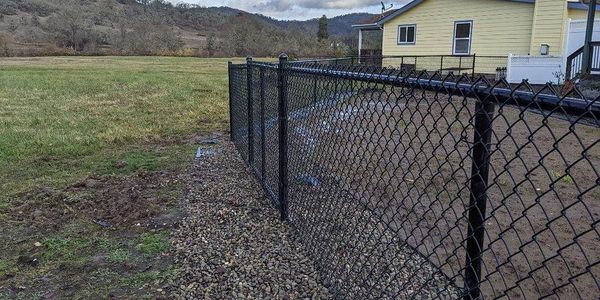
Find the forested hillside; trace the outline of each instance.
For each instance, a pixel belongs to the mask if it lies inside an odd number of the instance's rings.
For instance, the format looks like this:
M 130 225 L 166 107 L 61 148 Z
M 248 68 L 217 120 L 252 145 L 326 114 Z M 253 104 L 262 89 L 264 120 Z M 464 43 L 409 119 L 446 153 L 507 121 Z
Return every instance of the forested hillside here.
M 163 0 L 0 0 L 0 56 L 18 56 L 76 54 L 162 55 L 225 56 L 243 56 L 250 54 L 257 56 L 273 56 L 284 50 L 293 56 L 325 56 L 345 54 L 351 50 L 355 38 L 350 25 L 372 17 L 368 14 L 353 14 L 332 18 L 328 21 L 329 39 L 317 39 L 318 20 L 300 21 L 283 21 L 226 7 L 210 8 L 185 4 L 173 5 Z

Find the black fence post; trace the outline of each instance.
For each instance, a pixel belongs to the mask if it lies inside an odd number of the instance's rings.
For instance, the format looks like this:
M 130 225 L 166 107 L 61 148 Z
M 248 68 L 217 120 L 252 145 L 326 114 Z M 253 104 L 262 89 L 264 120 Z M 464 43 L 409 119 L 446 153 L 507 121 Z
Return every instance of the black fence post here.
M 354 80 L 350 79 L 349 81 L 350 91 L 352 94 L 354 91 Z M 352 61 L 350 66 L 347 67 L 347 70 L 354 70 L 355 63 L 354 62 L 354 57 L 352 57 Z
M 334 97 L 338 98 L 337 97 L 339 84 L 339 76 L 338 78 L 337 76 L 333 78 L 334 82 Z M 337 72 L 337 67 L 336 70 Z
M 265 123 L 265 91 L 264 74 L 264 70 L 261 66 L 259 75 L 260 79 L 260 118 L 261 126 L 260 124 L 261 136 L 261 180 L 264 186 L 266 183 L 266 165 L 265 163 L 266 159 L 265 148 L 266 150 Z
M 400 71 L 403 72 L 404 70 L 404 56 L 401 57 Z
M 252 57 L 247 57 L 247 104 L 248 138 L 248 162 L 252 167 L 254 160 L 254 125 L 253 114 L 254 116 L 253 109 L 253 89 L 252 84 L 253 86 L 252 77 Z
M 354 84 L 355 86 L 355 80 L 351 79 L 350 78 L 349 83 L 350 91 L 351 95 L 353 94 L 355 89 Z M 355 70 L 354 67 L 349 68 L 353 71 Z
M 470 185 L 470 201 L 468 209 L 468 230 L 466 250 L 465 285 L 465 300 L 477 300 L 481 299 L 480 283 L 481 275 L 482 251 L 483 251 L 485 228 L 484 224 L 486 211 L 488 182 L 492 131 L 492 121 L 494 116 L 495 104 L 483 95 L 479 94 L 475 110 L 475 123 L 472 156 L 472 161 Z
M 318 75 L 314 75 L 313 88 L 313 103 L 316 103 L 318 100 L 318 79 L 319 79 Z
M 229 96 L 229 115 L 230 135 L 230 140 L 233 141 L 234 139 L 233 117 L 233 113 L 232 111 L 233 107 L 232 90 L 232 63 L 230 60 L 228 63 L 228 82 L 229 88 L 228 86 Z
M 581 74 L 585 76 L 589 75 L 592 71 L 593 67 L 594 55 L 594 48 L 592 44 L 596 11 L 596 6 L 597 0 L 591 0 L 587 2 L 589 2 L 586 27 L 586 32 L 584 40 L 584 44 L 582 57 L 582 61 Z
M 279 192 L 279 197 L 281 220 L 287 220 L 288 214 L 288 131 L 288 114 L 288 105 L 287 82 L 286 66 L 288 57 L 285 53 L 282 53 L 279 58 L 278 77 L 278 86 L 279 90 L 278 109 L 279 133 L 279 182 L 278 186 Z

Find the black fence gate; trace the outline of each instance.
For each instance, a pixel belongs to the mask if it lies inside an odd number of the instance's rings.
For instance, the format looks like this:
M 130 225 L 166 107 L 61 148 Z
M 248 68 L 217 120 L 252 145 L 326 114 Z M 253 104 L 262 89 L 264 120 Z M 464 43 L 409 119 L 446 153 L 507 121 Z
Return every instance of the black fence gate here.
M 278 64 L 249 61 L 245 64 L 230 64 L 231 138 L 276 207 L 295 230 L 315 264 L 324 283 L 337 298 L 372 299 L 598 299 L 600 295 L 600 99 L 586 101 L 576 90 L 561 96 L 550 84 L 537 93 L 526 83 L 511 88 L 504 80 L 493 84 L 482 78 L 473 82 L 469 76 L 333 64 L 326 61 L 290 62 L 282 55 Z

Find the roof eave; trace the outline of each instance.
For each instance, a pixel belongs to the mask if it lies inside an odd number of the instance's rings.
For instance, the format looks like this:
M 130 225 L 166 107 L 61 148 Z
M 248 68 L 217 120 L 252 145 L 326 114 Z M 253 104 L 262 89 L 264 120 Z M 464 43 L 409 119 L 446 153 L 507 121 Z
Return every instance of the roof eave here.
M 413 0 L 401 8 L 394 12 L 384 17 L 376 23 L 370 24 L 362 24 L 352 25 L 353 28 L 360 29 L 370 29 L 374 30 L 377 29 L 381 29 L 385 23 L 391 20 L 409 10 L 422 3 L 425 0 Z M 568 2 L 568 9 L 588 10 L 588 4 Z M 534 4 L 536 0 L 507 0 L 513 2 Z M 596 5 L 596 10 L 600 10 L 600 5 Z
M 352 28 L 362 30 L 381 30 L 381 25 L 380 27 L 377 23 L 373 23 L 371 24 L 362 24 L 352 25 Z
M 422 0 L 413 0 L 404 6 L 393 13 L 383 18 L 376 23 L 381 27 L 385 23 L 390 20 L 407 11 L 422 3 L 424 1 Z
M 520 3 L 535 4 L 535 0 L 510 0 L 508 1 Z
M 570 2 L 572 3 L 568 3 L 568 8 L 572 9 L 583 10 L 588 10 L 589 5 L 581 3 L 574 3 Z M 597 5 L 596 8 L 597 11 L 600 10 L 600 5 Z

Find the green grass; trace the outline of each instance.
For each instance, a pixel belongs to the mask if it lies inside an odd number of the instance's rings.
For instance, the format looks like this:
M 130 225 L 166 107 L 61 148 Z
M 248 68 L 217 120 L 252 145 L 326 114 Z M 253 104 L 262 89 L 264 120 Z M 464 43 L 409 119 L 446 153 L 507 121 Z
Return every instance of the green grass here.
M 573 184 L 574 182 L 574 180 L 572 176 L 568 174 L 564 174 L 560 172 L 556 171 L 551 171 L 553 177 L 557 179 L 560 179 L 561 182 L 568 184 Z
M 227 125 L 227 60 L 220 59 L 134 57 L 60 57 L 54 58 L 0 59 L 0 160 L 0 188 L 4 197 L 27 191 L 37 186 L 62 186 L 92 173 L 126 173 L 142 168 L 153 170 L 175 165 L 180 156 L 170 155 L 182 149 L 162 146 L 173 144 L 194 133 L 225 129 Z M 129 162 L 124 169 L 113 169 L 114 162 L 122 160 Z
M 15 272 L 16 268 L 15 264 L 8 259 L 1 258 L 0 261 L 0 279 L 3 278 L 7 275 Z
M 40 257 L 40 265 L 44 268 L 53 268 L 61 264 L 66 264 L 72 266 L 81 266 L 92 261 L 94 255 L 114 251 L 118 249 L 118 245 L 116 245 L 109 234 L 101 232 L 94 231 L 95 224 L 82 221 L 75 220 L 65 226 L 61 231 L 40 240 L 41 246 Z M 79 234 L 82 232 L 86 232 L 86 234 Z
M 121 280 L 124 285 L 131 286 L 139 286 L 144 283 L 149 282 L 163 278 L 167 275 L 168 272 L 150 271 L 146 271 L 148 272 L 143 272 L 131 275 L 132 276 L 126 277 Z
M 142 253 L 147 256 L 154 256 L 159 255 L 169 249 L 168 238 L 162 233 L 145 233 L 140 237 L 140 242 L 137 246 L 137 249 Z
M 126 249 L 119 248 L 112 251 L 107 255 L 107 259 L 111 262 L 116 263 L 124 263 L 130 261 L 132 256 L 131 255 L 130 251 Z
M 170 260 L 160 255 L 169 249 L 169 229 L 158 232 L 131 224 L 109 230 L 104 229 L 80 214 L 57 227 L 45 229 L 44 233 L 29 229 L 26 221 L 16 221 L 10 208 L 29 200 L 24 194 L 41 191 L 46 187 L 59 190 L 90 175 L 112 175 L 126 179 L 135 177 L 138 171 L 163 171 L 184 172 L 194 156 L 194 136 L 223 130 L 228 127 L 227 84 L 227 59 L 211 59 L 150 57 L 49 57 L 45 58 L 12 58 L 0 60 L 0 225 L 7 229 L 0 237 L 27 235 L 22 242 L 2 247 L 7 253 L 0 258 L 0 278 L 11 277 L 11 284 L 27 287 L 16 296 L 25 299 L 41 298 L 44 293 L 54 290 L 57 297 L 91 299 L 105 298 L 114 291 L 135 298 L 153 298 L 151 285 L 171 275 L 173 269 Z M 156 190 L 156 197 L 171 199 L 172 206 L 182 194 L 182 184 L 172 182 Z M 60 203 L 71 207 L 87 195 L 94 196 L 92 189 L 81 194 L 66 191 Z M 22 254 L 39 258 L 39 265 L 35 267 L 18 264 L 18 257 Z M 163 214 L 173 214 L 178 208 L 165 205 Z M 11 293 L 0 285 L 0 300 Z M 40 285 L 40 278 L 49 277 L 51 273 L 51 282 Z M 32 247 L 35 241 L 41 242 L 42 247 Z M 144 271 L 149 264 L 152 270 Z
M 87 237 L 52 237 L 50 238 L 44 239 L 42 243 L 45 247 L 42 257 L 42 262 L 63 262 L 71 264 L 76 264 L 83 265 L 89 257 L 81 255 L 91 249 L 94 243 L 93 238 Z

